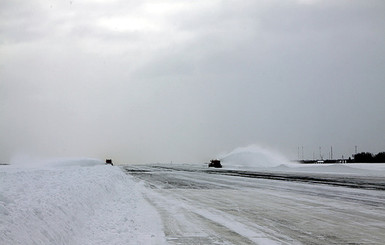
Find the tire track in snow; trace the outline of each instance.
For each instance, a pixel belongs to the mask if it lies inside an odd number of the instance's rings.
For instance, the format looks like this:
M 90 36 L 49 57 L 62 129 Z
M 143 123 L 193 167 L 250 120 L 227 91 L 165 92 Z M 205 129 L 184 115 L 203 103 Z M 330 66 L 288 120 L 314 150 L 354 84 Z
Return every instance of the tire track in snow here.
M 195 200 L 187 199 L 183 195 L 179 195 L 174 191 L 157 189 L 147 190 L 145 194 L 148 201 L 157 208 L 164 221 L 165 231 L 167 239 L 170 244 L 262 244 L 267 244 L 271 245 L 278 244 L 296 244 L 296 242 L 289 238 L 290 243 L 270 237 L 266 232 L 268 229 L 259 226 L 255 224 L 246 224 L 241 221 L 237 221 L 236 217 L 215 209 L 211 208 L 206 209 L 199 207 Z M 267 233 L 275 233 L 272 230 Z

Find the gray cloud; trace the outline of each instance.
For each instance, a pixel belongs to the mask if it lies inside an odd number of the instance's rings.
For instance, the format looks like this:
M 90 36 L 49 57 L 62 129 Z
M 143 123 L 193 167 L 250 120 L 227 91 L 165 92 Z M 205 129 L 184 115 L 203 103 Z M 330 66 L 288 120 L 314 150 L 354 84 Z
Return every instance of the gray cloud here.
M 308 157 L 321 146 L 327 148 L 333 145 L 337 156 L 352 154 L 356 144 L 360 149 L 375 152 L 384 151 L 385 109 L 382 97 L 385 87 L 384 47 L 385 31 L 384 4 L 380 1 L 290 1 L 286 2 L 258 1 L 233 2 L 229 1 L 160 2 L 144 1 L 139 4 L 132 1 L 97 2 L 14 1 L 1 4 L 0 19 L 0 79 L 0 110 L 2 117 L 0 124 L 0 158 L 5 162 L 15 154 L 23 153 L 56 156 L 70 156 L 113 157 L 122 162 L 182 161 L 186 162 L 203 161 L 220 153 L 244 145 L 257 143 L 274 148 L 295 159 L 298 145 L 305 145 Z

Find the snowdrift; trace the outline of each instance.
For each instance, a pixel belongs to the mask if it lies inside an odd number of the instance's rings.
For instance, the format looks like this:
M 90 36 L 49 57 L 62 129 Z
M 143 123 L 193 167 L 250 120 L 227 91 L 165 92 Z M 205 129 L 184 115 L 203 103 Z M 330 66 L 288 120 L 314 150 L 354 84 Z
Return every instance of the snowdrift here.
M 66 160 L 60 161 L 54 161 L 50 164 L 42 164 L 46 167 L 23 168 L 19 166 L 0 166 L 0 244 L 160 244 L 164 243 L 164 235 L 162 231 L 160 219 L 152 207 L 144 200 L 141 191 L 144 187 L 125 174 L 117 167 L 102 165 L 97 161 L 82 159 Z

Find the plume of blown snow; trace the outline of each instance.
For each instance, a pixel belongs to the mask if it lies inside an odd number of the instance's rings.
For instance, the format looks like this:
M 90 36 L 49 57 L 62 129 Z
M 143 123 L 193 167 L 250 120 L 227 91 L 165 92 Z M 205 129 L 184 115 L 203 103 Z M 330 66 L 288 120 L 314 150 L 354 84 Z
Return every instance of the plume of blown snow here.
M 103 165 L 104 163 L 102 160 L 93 158 L 81 157 L 74 157 L 52 158 L 45 158 L 33 156 L 25 155 L 16 155 L 11 159 L 10 164 L 14 166 L 22 167 L 26 168 L 41 168 L 70 167 L 72 166 L 87 167 L 99 165 Z
M 249 145 L 251 146 L 241 147 L 235 149 L 229 153 L 220 155 L 219 158 L 223 164 L 225 168 L 247 169 L 258 168 L 270 168 L 289 164 L 289 161 L 283 156 L 279 153 L 273 151 L 256 145 Z

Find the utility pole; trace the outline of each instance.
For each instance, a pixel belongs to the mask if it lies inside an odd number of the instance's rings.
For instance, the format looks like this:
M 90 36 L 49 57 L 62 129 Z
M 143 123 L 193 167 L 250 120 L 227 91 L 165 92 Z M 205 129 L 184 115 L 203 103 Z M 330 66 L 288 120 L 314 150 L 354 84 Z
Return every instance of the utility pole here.
M 331 160 L 333 160 L 333 149 L 331 145 Z
M 299 147 L 299 145 L 297 148 L 297 158 L 299 162 L 300 159 Z
M 304 160 L 304 147 L 302 145 L 302 160 Z

